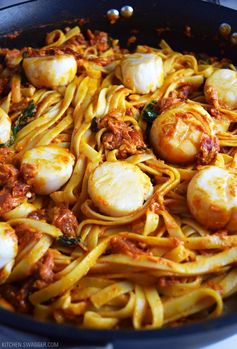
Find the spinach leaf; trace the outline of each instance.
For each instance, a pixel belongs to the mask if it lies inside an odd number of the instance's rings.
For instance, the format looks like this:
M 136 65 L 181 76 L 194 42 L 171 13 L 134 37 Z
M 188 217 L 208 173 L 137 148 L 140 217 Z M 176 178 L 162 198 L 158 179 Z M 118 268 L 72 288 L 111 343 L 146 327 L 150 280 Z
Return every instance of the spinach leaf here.
M 12 134 L 15 140 L 18 131 L 24 126 L 26 125 L 29 120 L 29 119 L 33 117 L 36 111 L 36 108 L 33 100 L 31 100 L 28 105 L 23 111 L 19 118 L 15 121 L 12 127 Z
M 15 139 L 18 131 L 24 126 L 28 123 L 29 119 L 33 117 L 36 111 L 36 108 L 33 100 L 31 100 L 28 105 L 23 111 L 17 120 L 12 124 L 12 128 L 11 129 L 12 133 L 9 141 L 3 144 L 0 144 L 0 148 L 3 147 L 9 147 L 14 144 Z
M 143 109 L 142 114 L 142 118 L 149 123 L 152 123 L 156 118 L 158 114 L 157 111 L 157 102 L 155 101 L 153 101 L 150 103 Z
M 96 132 L 95 133 L 99 131 L 98 124 L 96 117 L 94 117 L 91 122 L 91 128 L 92 132 Z
M 110 48 L 113 47 L 113 38 L 110 36 L 108 36 L 108 45 Z
M 25 50 L 22 54 L 23 59 L 24 58 L 26 58 L 30 57 L 29 53 L 26 51 Z
M 61 235 L 57 240 L 59 243 L 65 246 L 68 246 L 69 247 L 77 245 L 80 241 L 80 237 L 68 237 L 65 235 Z

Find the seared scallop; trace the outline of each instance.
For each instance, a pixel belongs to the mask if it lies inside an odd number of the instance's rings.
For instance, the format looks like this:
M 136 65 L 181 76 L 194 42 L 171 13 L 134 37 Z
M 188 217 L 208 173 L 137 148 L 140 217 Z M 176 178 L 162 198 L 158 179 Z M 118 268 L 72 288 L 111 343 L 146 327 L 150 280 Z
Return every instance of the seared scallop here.
M 0 284 L 6 280 L 10 273 L 14 263 L 18 250 L 18 240 L 14 230 L 10 225 L 4 222 L 0 222 Z
M 214 124 L 212 118 L 203 107 L 195 103 L 181 103 L 165 111 L 160 115 L 156 119 L 153 123 L 150 134 L 150 140 L 154 150 L 157 155 L 172 163 L 188 163 L 194 161 L 200 149 L 201 141 L 204 136 L 210 136 L 214 131 Z M 207 130 L 203 121 L 205 119 L 208 129 Z
M 23 175 L 25 180 L 28 184 L 32 186 L 34 192 L 38 194 L 46 195 L 58 190 L 68 181 L 71 176 L 73 170 L 74 160 L 74 156 L 66 149 L 56 146 L 40 146 L 27 151 L 26 151 L 23 157 L 21 165 L 21 171 Z
M 6 113 L 1 107 L 0 110 L 0 144 L 3 144 L 9 141 L 11 134 L 11 121 L 9 117 Z
M 55 88 L 59 86 L 64 86 L 71 82 L 74 78 L 76 74 L 77 70 L 77 63 L 74 57 L 75 56 L 63 54 L 65 55 L 48 56 L 42 57 L 28 57 L 23 60 L 23 67 L 26 75 L 28 79 L 35 87 L 42 88 Z
M 136 165 L 130 164 L 124 161 L 119 161 L 117 162 L 106 162 L 98 166 L 91 174 L 89 178 L 88 189 L 89 194 L 95 206 L 103 213 L 112 216 L 122 216 L 130 214 L 143 206 L 145 200 L 147 200 L 151 195 L 154 190 L 149 177 L 139 169 Z
M 188 186 L 187 197 L 188 205 L 191 212 L 195 219 L 204 226 L 211 229 L 219 229 L 226 228 L 230 231 L 237 231 L 237 176 L 231 173 L 227 170 L 216 166 L 210 166 L 204 168 L 194 175 Z
M 116 72 L 117 77 L 120 79 L 125 86 L 131 89 L 135 92 L 142 94 L 153 92 L 163 84 L 164 77 L 163 64 L 162 59 L 158 56 L 152 53 L 135 53 L 129 55 L 123 59 L 122 58 L 121 64 L 117 67 Z
M 209 101 L 213 98 L 213 94 L 217 94 L 218 101 L 221 106 L 230 109 L 237 109 L 237 72 L 229 69 L 217 69 L 211 76 L 207 78 L 204 89 L 205 95 L 207 100 Z

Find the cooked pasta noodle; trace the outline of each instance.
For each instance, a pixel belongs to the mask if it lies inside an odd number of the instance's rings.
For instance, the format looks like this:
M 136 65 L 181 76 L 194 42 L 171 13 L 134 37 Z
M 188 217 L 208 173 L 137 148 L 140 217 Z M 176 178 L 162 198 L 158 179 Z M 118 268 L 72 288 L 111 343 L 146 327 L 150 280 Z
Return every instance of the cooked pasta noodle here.
M 230 61 L 201 55 L 177 53 L 163 40 L 158 48 L 139 45 L 134 53 L 119 47 L 118 40 L 110 39 L 106 33 L 88 31 L 85 36 L 75 27 L 55 30 L 47 35 L 45 46 L 37 49 L 26 47 L 20 50 L 0 49 L 5 61 L 0 71 L 0 307 L 29 314 L 38 319 L 74 324 L 84 327 L 100 329 L 132 327 L 136 329 L 150 329 L 177 325 L 222 315 L 224 299 L 237 292 L 237 151 L 237 73 Z

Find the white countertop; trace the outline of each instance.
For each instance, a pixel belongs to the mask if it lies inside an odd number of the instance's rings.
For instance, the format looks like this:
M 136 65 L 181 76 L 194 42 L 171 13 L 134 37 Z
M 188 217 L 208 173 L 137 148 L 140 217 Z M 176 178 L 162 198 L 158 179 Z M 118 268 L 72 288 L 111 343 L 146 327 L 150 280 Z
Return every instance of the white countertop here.
M 204 347 L 201 349 L 236 349 L 237 347 L 237 334 L 235 335 L 230 337 L 222 341 L 216 343 L 209 346 Z
M 237 1 L 235 0 L 220 0 L 220 4 L 224 6 L 229 7 L 233 9 L 237 9 Z M 228 349 L 230 348 L 225 348 Z

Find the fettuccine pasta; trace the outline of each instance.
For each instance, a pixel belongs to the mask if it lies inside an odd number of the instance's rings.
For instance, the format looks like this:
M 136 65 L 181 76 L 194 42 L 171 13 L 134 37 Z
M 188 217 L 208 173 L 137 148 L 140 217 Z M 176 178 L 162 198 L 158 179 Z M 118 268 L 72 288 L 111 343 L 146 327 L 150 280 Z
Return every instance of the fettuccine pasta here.
M 222 314 L 224 300 L 237 292 L 237 131 L 237 74 L 235 66 L 228 61 L 202 55 L 176 53 L 165 41 L 161 41 L 159 49 L 139 44 L 133 53 L 120 47 L 118 40 L 112 39 L 106 33 L 88 30 L 83 36 L 79 27 L 55 30 L 47 35 L 45 46 L 40 48 L 26 47 L 20 50 L 0 49 L 4 62 L 0 69 L 0 306 L 10 310 L 30 314 L 37 319 L 68 323 L 88 328 L 105 329 L 119 328 L 150 329 L 176 325 L 216 317 Z

